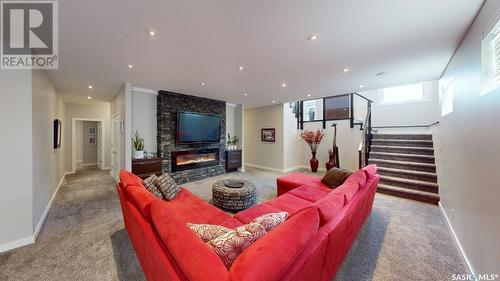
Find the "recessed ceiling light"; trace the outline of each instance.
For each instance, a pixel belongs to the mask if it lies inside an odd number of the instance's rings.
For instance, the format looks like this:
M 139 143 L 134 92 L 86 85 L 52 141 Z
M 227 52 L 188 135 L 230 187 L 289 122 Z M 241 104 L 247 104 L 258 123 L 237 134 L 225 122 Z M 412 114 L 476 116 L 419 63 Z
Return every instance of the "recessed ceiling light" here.
M 156 36 L 156 32 L 153 30 L 151 30 L 147 33 L 151 36 Z
M 311 94 L 307 94 L 307 97 L 311 97 Z
M 248 94 L 246 93 L 242 94 L 245 96 L 248 96 Z
M 363 85 L 358 86 L 361 88 L 362 88 L 366 87 Z
M 243 66 L 239 66 L 238 68 L 241 72 L 244 68 Z
M 282 83 L 281 87 L 282 86 L 283 87 L 287 87 L 287 84 L 286 83 Z
M 272 99 L 272 103 L 275 103 L 277 101 L 273 100 Z
M 206 86 L 206 84 L 207 83 L 203 82 L 199 84 L 202 86 Z
M 314 34 L 310 35 L 309 35 L 307 39 L 310 41 L 314 41 L 314 40 L 318 39 L 318 36 Z
M 350 69 L 349 68 L 346 68 L 342 69 L 342 73 L 343 71 L 345 73 L 350 71 Z
M 87 99 L 90 100 L 93 98 L 90 96 L 88 96 Z
M 130 69 L 132 69 L 134 66 L 131 64 L 129 64 L 128 67 Z
M 88 89 L 93 89 L 93 87 L 94 86 L 90 85 L 89 84 Z

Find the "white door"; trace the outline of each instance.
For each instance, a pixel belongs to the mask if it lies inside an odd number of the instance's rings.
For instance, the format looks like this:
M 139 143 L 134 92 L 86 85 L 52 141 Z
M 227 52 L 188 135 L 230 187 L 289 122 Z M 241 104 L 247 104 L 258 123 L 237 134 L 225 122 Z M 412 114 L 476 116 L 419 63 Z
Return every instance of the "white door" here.
M 96 141 L 97 145 L 97 164 L 99 169 L 103 169 L 102 156 L 102 149 L 103 145 L 102 140 L 102 122 L 97 122 L 97 137 Z
M 112 133 L 111 156 L 111 174 L 118 182 L 119 176 L 119 172 L 121 167 L 120 164 L 120 150 L 121 130 L 119 116 L 115 116 L 112 120 Z

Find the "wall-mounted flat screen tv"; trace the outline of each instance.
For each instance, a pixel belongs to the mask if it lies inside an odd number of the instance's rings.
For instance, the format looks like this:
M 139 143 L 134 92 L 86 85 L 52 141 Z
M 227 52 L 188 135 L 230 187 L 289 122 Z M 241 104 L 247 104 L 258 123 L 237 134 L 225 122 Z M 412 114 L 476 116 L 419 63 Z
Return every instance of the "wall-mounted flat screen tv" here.
M 176 143 L 180 144 L 195 143 L 214 143 L 220 141 L 221 121 L 221 116 L 207 114 L 188 112 L 178 112 L 177 121 L 177 126 Z

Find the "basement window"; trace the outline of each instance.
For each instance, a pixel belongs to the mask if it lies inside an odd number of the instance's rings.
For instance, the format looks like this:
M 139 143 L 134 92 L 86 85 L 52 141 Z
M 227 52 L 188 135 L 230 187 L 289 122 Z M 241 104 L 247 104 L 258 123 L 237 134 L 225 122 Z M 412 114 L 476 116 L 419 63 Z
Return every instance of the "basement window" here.
M 499 15 L 497 15 L 490 25 L 488 25 L 482 36 L 481 47 L 481 95 L 489 93 L 499 88 L 500 86 L 500 28 Z
M 453 112 L 453 108 L 454 88 L 454 79 L 455 78 L 451 77 L 446 79 L 441 79 L 439 82 L 439 86 L 441 101 L 441 116 L 444 116 L 452 112 Z
M 382 98 L 380 104 L 382 105 L 401 104 L 419 102 L 424 101 L 423 83 L 417 83 L 419 84 L 414 84 L 394 87 L 388 88 L 383 89 Z

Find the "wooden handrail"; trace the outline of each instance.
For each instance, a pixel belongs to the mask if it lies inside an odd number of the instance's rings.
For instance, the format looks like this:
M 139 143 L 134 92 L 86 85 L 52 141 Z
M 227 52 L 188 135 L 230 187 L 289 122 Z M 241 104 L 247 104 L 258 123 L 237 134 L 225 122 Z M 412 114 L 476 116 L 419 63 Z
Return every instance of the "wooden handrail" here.
M 426 125 L 402 125 L 384 126 L 374 126 L 371 128 L 376 129 L 393 128 L 420 128 L 424 127 L 426 128 L 431 127 L 435 125 L 439 124 L 439 121 Z

